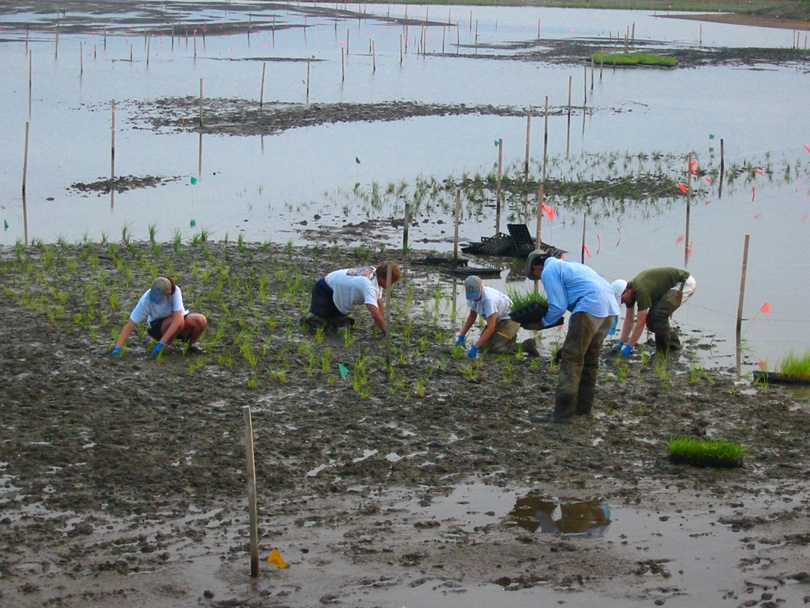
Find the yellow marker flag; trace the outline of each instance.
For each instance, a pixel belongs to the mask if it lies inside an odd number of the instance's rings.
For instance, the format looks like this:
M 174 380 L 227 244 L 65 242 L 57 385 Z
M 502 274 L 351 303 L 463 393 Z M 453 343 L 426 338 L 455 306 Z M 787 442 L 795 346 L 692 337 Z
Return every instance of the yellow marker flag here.
M 287 568 L 288 566 L 282 557 L 277 549 L 273 549 L 266 561 L 280 568 Z

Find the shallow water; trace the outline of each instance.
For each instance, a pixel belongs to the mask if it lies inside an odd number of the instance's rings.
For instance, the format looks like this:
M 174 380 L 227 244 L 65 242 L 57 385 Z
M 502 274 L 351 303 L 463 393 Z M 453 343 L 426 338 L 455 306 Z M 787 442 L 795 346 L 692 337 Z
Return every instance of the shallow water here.
M 60 34 L 58 46 L 53 32 L 26 33 L 9 22 L 25 23 L 29 16 L 5 17 L 0 45 L 0 70 L 3 74 L 0 161 L 0 213 L 8 224 L 2 243 L 10 245 L 26 236 L 35 240 L 119 238 L 125 225 L 135 238 L 147 238 L 149 225 L 156 225 L 158 239 L 170 240 L 178 230 L 186 239 L 204 229 L 217 239 L 242 237 L 249 241 L 312 242 L 305 231 L 315 227 L 329 229 L 365 218 L 351 190 L 371 186 L 492 171 L 498 158 L 494 140 L 503 139 L 504 167 L 519 166 L 524 160 L 527 120 L 519 117 L 450 116 L 302 128 L 262 137 L 199 136 L 195 133 L 157 133 L 134 122 L 133 101 L 197 95 L 203 78 L 206 96 L 259 100 L 262 62 L 237 59 L 312 58 L 310 96 L 306 96 L 306 61 L 269 62 L 264 100 L 300 103 L 415 101 L 428 103 L 505 105 L 540 110 L 548 96 L 551 107 L 567 106 L 569 79 L 573 80 L 573 105 L 584 104 L 583 68 L 479 58 L 514 53 L 503 44 L 536 39 L 539 29 L 543 38 L 621 37 L 633 26 L 636 38 L 662 46 L 731 46 L 790 47 L 794 32 L 663 18 L 646 12 L 520 8 L 408 7 L 408 18 L 458 22 L 458 28 L 427 27 L 427 56 L 413 52 L 422 28 L 408 27 L 409 49 L 400 64 L 400 42 L 406 30 L 387 19 L 405 16 L 405 6 L 368 7 L 363 19 L 337 20 L 300 7 L 264 9 L 254 4 L 250 10 L 190 12 L 186 21 L 269 22 L 273 18 L 292 27 L 276 32 L 198 37 L 196 60 L 193 42 L 178 35 L 172 44 L 169 26 L 152 28 L 148 48 L 141 29 L 114 26 L 110 18 L 106 43 L 102 34 Z M 806 131 L 807 69 L 766 66 L 754 69 L 726 67 L 667 70 L 605 70 L 587 93 L 588 113 L 549 117 L 549 157 L 558 161 L 549 174 L 563 175 L 582 158 L 626 151 L 685 155 L 692 151 L 701 167 L 718 167 L 720 139 L 725 141 L 725 163 L 802 167 L 788 179 L 741 181 L 721 195 L 715 185 L 703 185 L 706 195 L 692 202 L 688 267 L 698 279 L 698 293 L 675 317 L 685 331 L 718 335 L 714 364 L 732 366 L 744 236 L 751 235 L 743 324 L 748 371 L 764 360 L 771 369 L 786 351 L 808 349 L 808 321 L 795 305 L 810 298 L 804 271 L 810 201 Z M 642 268 L 658 265 L 684 266 L 685 200 L 676 196 L 669 207 L 646 218 L 643 214 L 612 215 L 586 226 L 587 262 L 608 278 L 630 278 Z M 75 193 L 70 185 L 110 177 L 111 99 L 117 100 L 115 174 L 173 178 L 167 185 L 100 196 Z M 579 259 L 582 234 L 581 212 L 558 205 L 555 221 L 544 223 L 543 237 Z M 452 250 L 452 213 L 436 212 L 410 231 L 411 246 L 442 251 Z M 495 233 L 494 211 L 488 207 L 483 215 L 465 216 L 460 232 L 464 243 Z M 534 168 L 543 162 L 543 120 L 534 117 L 530 151 Z M 365 244 L 375 250 L 379 240 L 398 247 L 402 236 L 392 229 L 375 231 Z M 21 195 L 25 124 L 30 124 L 25 215 Z M 476 27 L 479 45 L 477 58 L 453 57 L 457 38 L 464 53 L 474 53 Z M 668 170 L 686 180 L 686 161 Z M 341 80 L 341 49 L 347 52 L 345 81 Z M 377 214 L 382 219 L 401 213 L 386 207 Z M 32 59 L 30 103 L 28 48 Z M 368 51 L 374 40 L 375 62 Z M 768 302 L 770 313 L 758 312 Z

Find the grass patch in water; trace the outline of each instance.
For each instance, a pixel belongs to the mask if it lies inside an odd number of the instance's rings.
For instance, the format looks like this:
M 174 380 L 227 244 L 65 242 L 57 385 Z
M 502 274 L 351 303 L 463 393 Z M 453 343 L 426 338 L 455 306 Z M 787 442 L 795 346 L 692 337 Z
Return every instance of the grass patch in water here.
M 746 448 L 732 442 L 717 440 L 674 437 L 669 442 L 670 461 L 676 464 L 687 464 L 700 467 L 715 467 L 730 468 L 742 466 L 743 458 L 746 452 Z
M 591 57 L 594 63 L 598 64 L 620 66 L 628 66 L 639 65 L 669 67 L 674 67 L 678 65 L 679 61 L 675 58 L 646 53 L 620 53 L 616 54 L 602 53 L 594 53 Z
M 800 356 L 792 351 L 777 363 L 777 373 L 790 378 L 805 380 L 810 380 L 810 352 Z

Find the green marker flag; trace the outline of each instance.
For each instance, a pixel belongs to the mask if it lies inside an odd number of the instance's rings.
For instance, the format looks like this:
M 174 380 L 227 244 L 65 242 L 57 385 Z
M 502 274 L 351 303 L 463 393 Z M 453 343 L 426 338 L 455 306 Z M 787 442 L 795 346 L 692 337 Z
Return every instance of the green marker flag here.
M 9 225 L 7 221 L 7 220 L 4 219 L 4 230 L 8 230 Z
M 197 182 L 198 181 L 196 177 L 191 177 L 190 181 L 192 185 L 195 185 Z
M 361 164 L 361 162 L 359 158 L 357 156 L 355 159 L 356 164 Z
M 340 377 L 344 378 L 348 375 L 349 371 L 346 367 L 339 363 L 338 362 L 338 366 Z
M 500 142 L 498 141 L 500 140 L 495 140 L 494 143 L 495 146 L 498 147 Z
M 709 139 L 714 139 L 715 135 L 714 137 L 714 134 L 710 134 L 709 137 Z
M 190 222 L 190 227 L 192 227 L 192 228 L 196 226 L 196 220 L 192 219 Z

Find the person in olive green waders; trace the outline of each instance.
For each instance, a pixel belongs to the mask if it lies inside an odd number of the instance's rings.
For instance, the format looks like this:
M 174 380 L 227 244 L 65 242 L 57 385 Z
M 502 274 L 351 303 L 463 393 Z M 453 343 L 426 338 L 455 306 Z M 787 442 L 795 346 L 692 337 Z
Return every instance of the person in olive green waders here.
M 529 279 L 542 280 L 549 303 L 549 308 L 542 320 L 543 327 L 549 327 L 559 321 L 566 311 L 571 311 L 566 337 L 561 350 L 559 378 L 551 422 L 568 422 L 575 416 L 590 416 L 594 401 L 600 350 L 603 342 L 620 311 L 610 284 L 592 269 L 580 263 L 556 258 L 546 251 L 536 249 L 527 258 L 526 273 Z
M 629 357 L 646 327 L 655 335 L 656 356 L 667 356 L 673 351 L 680 349 L 680 340 L 676 330 L 670 326 L 670 318 L 676 310 L 692 296 L 696 289 L 696 281 L 688 271 L 670 267 L 661 267 L 644 270 L 629 282 L 619 279 L 613 282 L 612 287 L 616 297 L 627 309 L 619 341 L 613 348 L 613 351 Z M 638 314 L 634 313 L 637 306 Z

